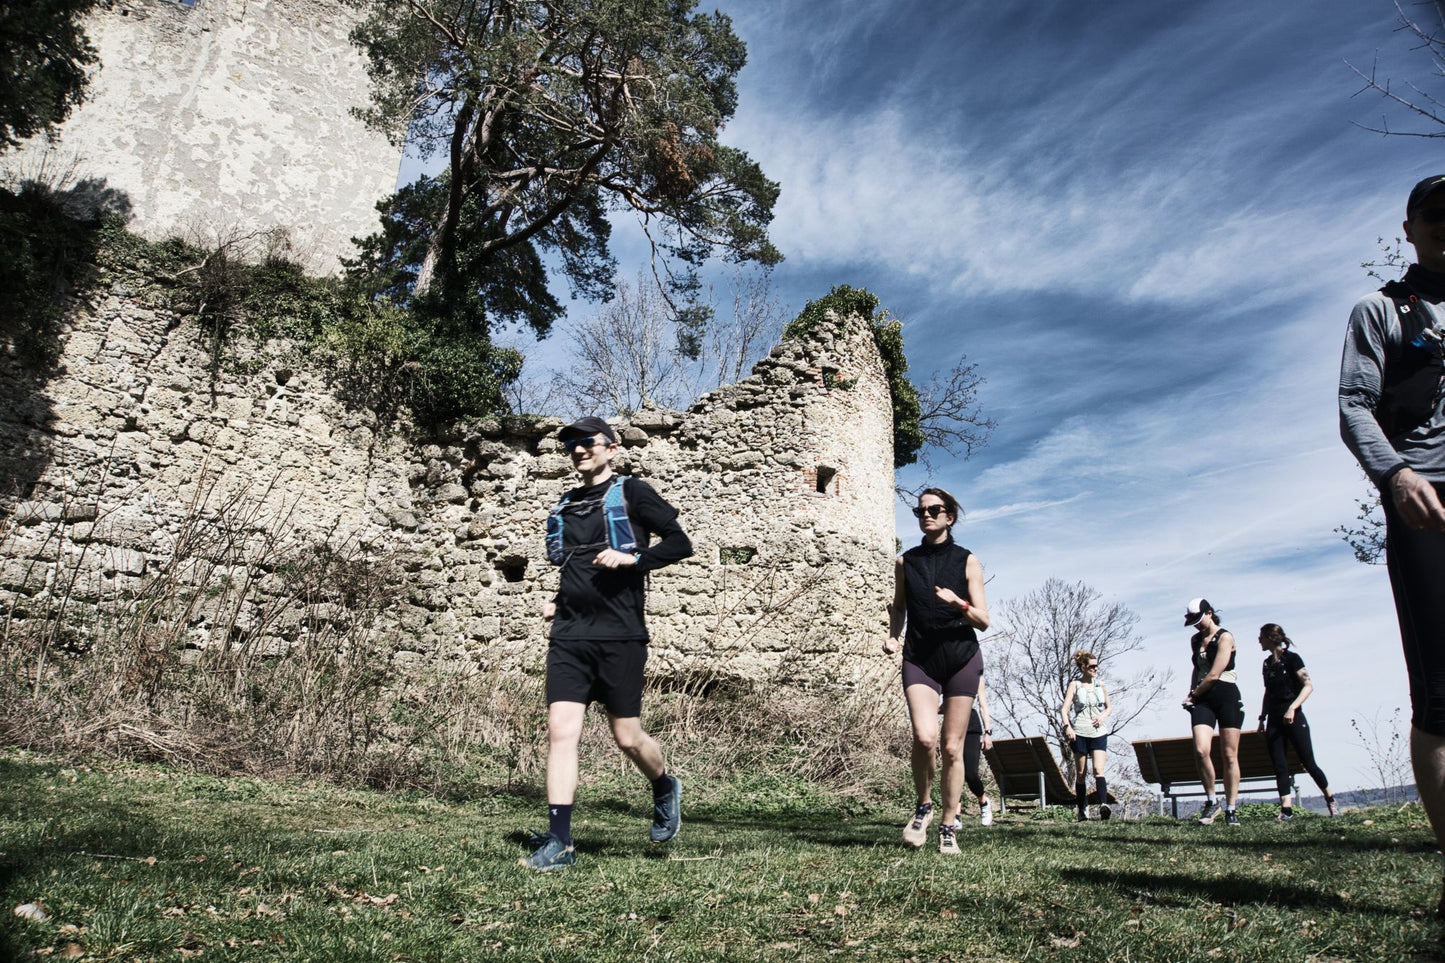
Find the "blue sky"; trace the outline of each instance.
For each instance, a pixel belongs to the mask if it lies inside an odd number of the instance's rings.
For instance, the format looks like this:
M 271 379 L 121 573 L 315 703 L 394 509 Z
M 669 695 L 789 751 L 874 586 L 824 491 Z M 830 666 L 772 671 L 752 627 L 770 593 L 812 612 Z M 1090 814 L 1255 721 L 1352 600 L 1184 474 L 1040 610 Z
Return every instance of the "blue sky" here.
M 1338 436 L 1334 389 L 1345 322 L 1352 303 L 1374 286 L 1359 263 L 1379 256 L 1378 237 L 1396 238 L 1409 186 L 1445 165 L 1432 141 L 1367 133 L 1388 107 L 1361 87 L 1345 61 L 1427 83 L 1429 65 L 1395 29 L 1388 0 L 1333 0 L 1316 4 L 1088 2 L 795 2 L 721 4 L 750 48 L 737 113 L 723 140 L 747 150 L 782 187 L 772 234 L 787 258 L 773 279 L 791 314 L 838 283 L 870 288 L 902 320 L 916 381 L 966 355 L 987 379 L 980 401 L 999 426 L 989 446 L 970 460 L 901 473 L 907 487 L 930 481 L 955 491 L 969 514 L 957 534 L 986 564 L 991 602 L 1028 593 L 1052 576 L 1086 582 L 1141 615 L 1142 663 L 1174 667 L 1181 694 L 1188 674 L 1184 604 L 1198 594 L 1211 598 L 1241 642 L 1241 680 L 1251 720 L 1259 702 L 1257 627 L 1281 622 L 1310 666 L 1318 689 L 1308 705 L 1320 760 L 1338 790 L 1368 783 L 1370 772 L 1348 722 L 1408 705 L 1397 629 L 1384 568 L 1361 566 L 1331 529 L 1351 519 L 1364 483 Z M 1173 698 L 1125 736 L 1187 736 L 1187 723 Z M 635 276 L 626 241 L 619 237 L 620 277 Z M 911 544 L 917 529 L 900 506 L 898 533 Z

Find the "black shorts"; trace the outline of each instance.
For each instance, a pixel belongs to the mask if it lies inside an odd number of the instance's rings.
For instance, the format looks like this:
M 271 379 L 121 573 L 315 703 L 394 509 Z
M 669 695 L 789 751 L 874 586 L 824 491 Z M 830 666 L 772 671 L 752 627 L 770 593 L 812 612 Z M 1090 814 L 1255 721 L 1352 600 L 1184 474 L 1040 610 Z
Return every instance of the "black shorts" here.
M 640 717 L 644 670 L 647 657 L 647 642 L 640 640 L 619 640 L 599 641 L 554 639 L 550 642 L 547 658 L 546 697 L 548 705 L 558 702 L 575 702 L 587 705 L 594 701 L 600 702 L 612 716 L 620 718 Z
M 976 698 L 983 671 L 982 651 L 978 650 L 968 662 L 948 679 L 941 681 L 932 677 L 920 666 L 907 660 L 902 662 L 902 680 L 905 690 L 914 685 L 926 685 L 940 695 L 951 698 L 965 696 Z
M 1212 728 L 1217 724 L 1220 729 L 1242 729 L 1245 716 L 1245 712 L 1239 688 L 1235 683 L 1216 681 L 1190 709 L 1191 726 L 1207 726 Z
M 1094 737 L 1075 735 L 1072 745 L 1073 750 L 1076 756 L 1082 756 L 1095 751 L 1107 751 L 1108 745 L 1108 738 L 1107 734 Z

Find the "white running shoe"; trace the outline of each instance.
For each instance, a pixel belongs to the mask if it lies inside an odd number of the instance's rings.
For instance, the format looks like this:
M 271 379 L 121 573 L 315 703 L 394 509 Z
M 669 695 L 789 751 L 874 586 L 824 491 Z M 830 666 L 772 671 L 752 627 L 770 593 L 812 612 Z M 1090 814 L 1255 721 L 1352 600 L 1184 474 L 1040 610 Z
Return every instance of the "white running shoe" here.
M 906 844 L 915 848 L 922 847 L 926 841 L 928 827 L 932 821 L 934 813 L 932 803 L 928 803 L 918 806 L 913 816 L 904 828 L 903 837 Z
M 990 826 L 993 822 L 993 813 L 991 805 L 991 800 L 986 797 L 981 804 L 980 824 L 983 826 Z

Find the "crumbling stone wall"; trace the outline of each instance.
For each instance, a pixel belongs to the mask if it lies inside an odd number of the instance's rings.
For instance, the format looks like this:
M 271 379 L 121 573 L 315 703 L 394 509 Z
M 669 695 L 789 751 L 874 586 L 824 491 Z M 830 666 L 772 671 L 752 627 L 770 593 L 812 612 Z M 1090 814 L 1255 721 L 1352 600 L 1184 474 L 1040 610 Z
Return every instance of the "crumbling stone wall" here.
M 394 190 L 401 152 L 348 113 L 351 107 L 369 102 L 363 55 L 347 39 L 360 11 L 334 0 L 109 0 L 86 21 L 86 29 L 101 58 L 86 101 L 71 114 L 53 147 L 40 138 L 0 158 L 0 168 L 11 177 L 50 177 L 99 178 L 128 196 L 137 232 L 156 239 L 176 234 L 201 243 L 279 227 L 290 237 L 293 258 L 319 271 L 336 270 L 339 257 L 352 253 L 350 239 L 376 230 L 376 202 Z
M 277 605 L 289 570 L 319 544 L 359 565 L 383 566 L 396 596 L 382 619 L 393 666 L 442 667 L 464 672 L 540 671 L 546 646 L 540 607 L 557 586 L 541 540 L 545 514 L 576 477 L 556 438 L 562 419 L 499 418 L 452 426 L 418 443 L 381 431 L 370 412 L 347 410 L 317 373 L 293 368 L 276 352 L 213 371 L 204 338 L 135 277 L 101 273 L 99 294 L 74 306 L 59 371 L 47 380 L 0 356 L 0 384 L 14 401 L 0 415 L 0 616 L 7 631 L 22 631 L 63 608 L 83 635 L 99 614 L 132 611 L 167 578 L 196 584 L 184 612 L 188 649 L 258 640 L 269 653 L 284 653 L 305 628 L 296 612 Z M 676 506 L 697 550 L 694 558 L 651 575 L 652 673 L 692 685 L 727 679 L 795 686 L 853 685 L 892 666 L 879 653 L 894 552 L 891 402 L 880 358 L 862 318 L 836 318 L 804 339 L 781 344 L 743 381 L 706 395 L 686 413 L 648 408 L 621 425 L 621 471 L 649 479 Z M 347 618 L 344 586 L 337 586 L 334 617 Z

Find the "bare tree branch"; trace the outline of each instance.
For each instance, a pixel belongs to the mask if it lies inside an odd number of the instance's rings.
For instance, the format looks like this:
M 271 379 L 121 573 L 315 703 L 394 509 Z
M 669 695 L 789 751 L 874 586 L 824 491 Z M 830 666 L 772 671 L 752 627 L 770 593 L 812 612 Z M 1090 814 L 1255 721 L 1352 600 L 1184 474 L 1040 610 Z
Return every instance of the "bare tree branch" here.
M 1162 696 L 1172 680 L 1172 671 L 1147 668 L 1127 677 L 1113 677 L 1109 669 L 1124 656 L 1140 650 L 1144 644 L 1134 629 L 1139 617 L 1122 604 L 1105 604 L 1100 593 L 1085 583 L 1048 579 L 1039 590 L 998 606 L 1003 630 L 995 639 L 987 676 L 995 722 L 1017 737 L 1047 733 L 1067 765 L 1073 757 L 1058 713 L 1069 683 L 1075 676 L 1074 653 L 1089 651 L 1100 661 L 1100 681 L 1107 686 L 1114 709 L 1110 719 L 1111 733 L 1121 731 Z

